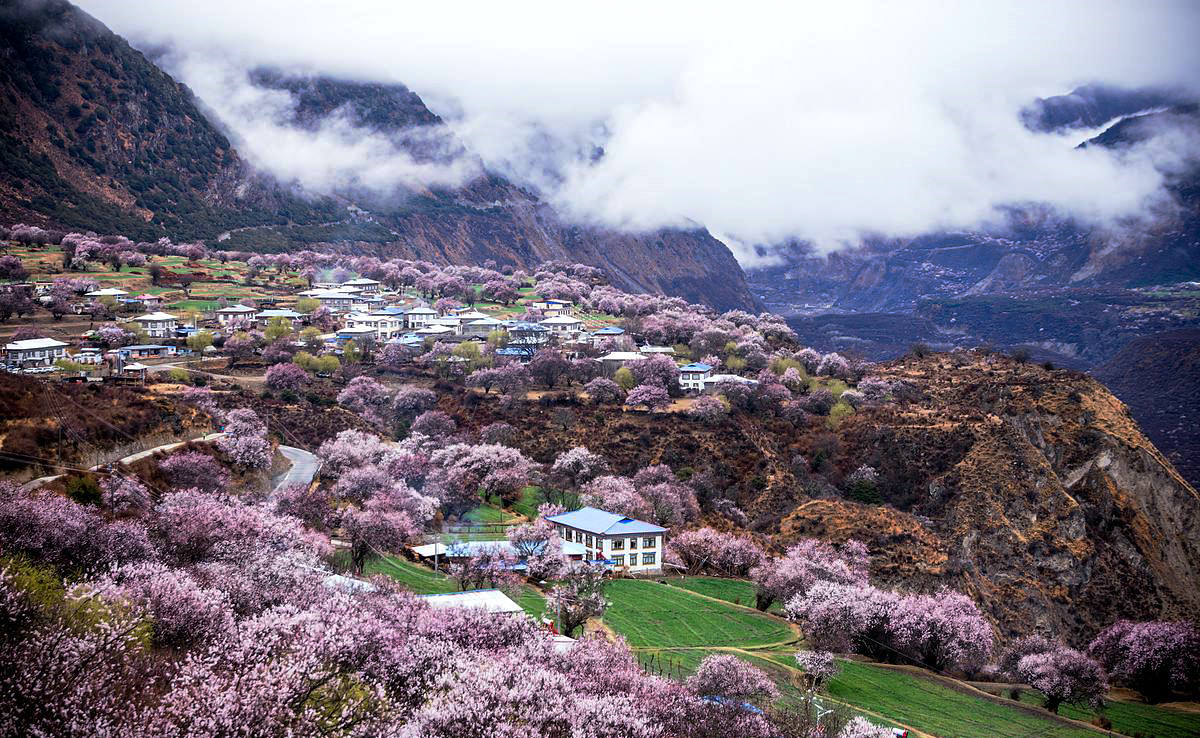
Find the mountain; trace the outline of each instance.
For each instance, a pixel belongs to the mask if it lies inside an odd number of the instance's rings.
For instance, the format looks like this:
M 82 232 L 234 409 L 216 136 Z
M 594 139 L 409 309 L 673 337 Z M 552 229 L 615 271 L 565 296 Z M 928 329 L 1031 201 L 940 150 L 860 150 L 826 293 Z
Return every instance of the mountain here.
M 255 170 L 237 152 L 218 121 L 209 120 L 201 100 L 104 25 L 64 0 L 0 0 L 0 176 L 0 220 L 126 235 L 134 239 L 221 240 L 230 248 L 266 251 L 314 247 L 420 258 L 443 263 L 473 263 L 490 259 L 524 269 L 554 258 L 579 261 L 606 269 L 615 284 L 630 291 L 661 291 L 720 308 L 760 309 L 729 249 L 702 229 L 631 234 L 569 223 L 535 195 L 489 173 L 462 188 L 376 195 L 357 191 L 308 193 Z M 294 125 L 311 127 L 335 112 L 401 142 L 417 160 L 448 155 L 456 144 L 439 129 L 443 123 L 406 87 L 291 76 L 273 70 L 256 70 L 254 83 L 288 92 L 294 101 Z
M 1119 118 L 1187 103 L 1187 96 L 1177 91 L 1152 88 L 1127 89 L 1111 85 L 1094 83 L 1076 88 L 1068 94 L 1037 99 L 1020 112 L 1020 119 L 1028 129 L 1040 132 L 1053 132 L 1076 129 L 1096 128 Z
M 564 406 L 531 405 L 523 408 L 513 443 L 534 460 L 549 463 L 565 448 L 583 445 L 607 459 L 616 474 L 630 474 L 650 464 L 666 464 L 696 486 L 705 510 L 728 509 L 711 503 L 720 498 L 737 505 L 745 516 L 707 515 L 708 525 L 749 529 L 777 551 L 806 536 L 839 542 L 855 537 L 870 547 L 873 580 L 907 590 L 935 591 L 944 586 L 971 594 L 1006 637 L 1038 631 L 1060 633 L 1078 645 L 1115 620 L 1186 617 L 1200 606 L 1200 496 L 1145 437 L 1120 401 L 1088 375 L 976 352 L 913 357 L 878 366 L 872 372 L 886 381 L 905 383 L 901 399 L 862 407 L 836 424 L 816 415 L 796 425 L 766 413 L 735 414 L 717 423 L 630 413 L 603 406 L 577 408 L 579 423 L 561 423 Z M 495 403 L 466 392 L 443 396 L 438 405 L 471 431 L 509 416 Z M 878 498 L 864 504 L 845 492 L 847 475 L 865 463 L 879 472 Z
M 1158 333 L 1131 340 L 1107 362 L 1093 370 L 1093 374 L 1127 404 L 1146 434 L 1154 443 L 1194 485 L 1200 483 L 1200 434 L 1196 430 L 1200 425 L 1200 329 L 1194 328 Z

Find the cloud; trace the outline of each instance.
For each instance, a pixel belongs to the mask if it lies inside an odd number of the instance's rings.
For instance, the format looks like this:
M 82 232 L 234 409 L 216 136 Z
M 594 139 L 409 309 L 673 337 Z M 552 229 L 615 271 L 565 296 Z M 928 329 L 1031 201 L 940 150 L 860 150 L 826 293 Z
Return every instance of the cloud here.
M 314 192 L 330 192 L 365 189 L 377 192 L 424 191 L 432 187 L 457 187 L 480 175 L 481 163 L 473 156 L 463 154 L 448 131 L 417 129 L 406 132 L 407 139 L 419 138 L 427 150 L 452 151 L 452 155 L 431 160 L 419 160 L 393 137 L 358 126 L 346 111 L 336 110 L 312 128 L 298 125 L 292 117 L 297 104 L 290 92 L 253 85 L 248 74 L 249 62 L 233 63 L 227 58 L 184 52 L 167 56 L 165 62 L 229 128 L 239 150 L 254 165 L 287 182 L 295 182 Z
M 1200 61 L 1200 6 L 1192 2 L 1007 3 L 985 8 L 963 3 L 878 4 L 662 3 L 404 4 L 375 0 L 339 3 L 293 0 L 127 3 L 122 0 L 85 0 L 81 6 L 138 43 L 170 43 L 188 59 L 297 67 L 358 79 L 402 82 L 419 93 L 486 165 L 540 191 L 576 219 L 634 229 L 700 223 L 724 237 L 745 264 L 752 264 L 756 245 L 803 238 L 827 249 L 854 242 L 863 234 L 907 235 L 935 229 L 973 227 L 995 217 L 997 205 L 1037 201 L 1079 218 L 1104 224 L 1142 211 L 1162 196 L 1160 171 L 1188 152 L 1169 146 L 1117 156 L 1100 149 L 1075 150 L 1075 138 L 1033 133 L 1021 126 L 1016 112 L 1034 98 L 1057 94 L 1094 79 L 1117 85 L 1195 88 Z M 378 155 L 384 144 L 332 120 L 318 147 L 281 139 L 263 100 L 244 104 L 194 62 L 174 70 L 235 127 L 252 157 L 266 167 L 307 181 L 336 180 L 348 171 L 368 182 L 472 175 L 469 170 L 426 172 L 410 161 Z

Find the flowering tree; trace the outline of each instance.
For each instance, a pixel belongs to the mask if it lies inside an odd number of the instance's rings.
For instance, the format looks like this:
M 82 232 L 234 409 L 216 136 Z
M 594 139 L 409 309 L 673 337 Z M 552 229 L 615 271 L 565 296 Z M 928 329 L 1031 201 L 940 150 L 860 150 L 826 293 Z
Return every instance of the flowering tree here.
M 446 568 L 448 576 L 457 583 L 461 591 L 488 587 L 512 590 L 520 584 L 521 579 L 514 569 L 519 563 L 516 555 L 507 547 L 500 545 L 485 545 L 468 548 L 461 544 L 454 544 L 447 551 L 447 557 L 450 561 Z
M 583 388 L 592 402 L 596 404 L 609 404 L 621 402 L 625 396 L 625 392 L 616 382 L 604 377 L 597 377 L 586 383 Z
M 217 446 L 228 455 L 234 464 L 246 468 L 266 468 L 270 466 L 271 454 L 271 446 L 267 438 L 265 425 L 255 412 L 247 408 L 240 408 L 227 413 L 224 434 L 216 442 Z
M 149 490 L 135 478 L 115 475 L 109 475 L 102 480 L 100 484 L 103 504 L 113 515 L 136 515 L 144 512 L 149 509 L 151 502 Z
M 433 391 L 411 385 L 405 385 L 398 389 L 392 399 L 391 409 L 394 416 L 398 419 L 410 421 L 421 413 L 434 407 L 437 399 L 436 395 Z
M 561 634 L 570 636 L 590 618 L 600 616 L 604 611 L 606 604 L 603 594 L 604 574 L 603 568 L 584 563 L 576 563 L 567 569 L 559 583 L 547 593 L 547 611 L 555 614 Z
M 1136 622 L 1122 620 L 1101 632 L 1089 645 L 1089 654 L 1104 666 L 1113 680 L 1139 691 L 1151 702 L 1162 702 L 1174 692 L 1193 694 L 1200 686 L 1200 632 L 1190 623 L 1162 621 Z
M 804 593 L 818 581 L 825 581 L 846 584 L 866 584 L 868 575 L 867 563 L 858 542 L 848 542 L 840 551 L 827 543 L 814 539 L 803 539 L 787 550 L 784 557 L 765 561 L 750 572 L 751 579 L 757 584 L 756 605 L 763 612 L 775 601 L 787 602 L 797 595 Z
M 265 374 L 265 383 L 268 388 L 275 390 L 282 390 L 297 391 L 309 382 L 309 374 L 297 365 L 292 363 L 277 363 L 268 368 Z
M 838 673 L 839 669 L 833 655 L 826 651 L 815 651 L 801 650 L 794 655 L 798 665 L 804 671 L 808 691 L 816 691 L 830 679 Z
M 890 612 L 898 603 L 898 596 L 865 584 L 846 584 L 819 580 L 805 593 L 796 595 L 785 604 L 784 612 L 788 618 L 801 623 L 808 643 L 819 648 L 835 651 L 852 651 L 883 659 L 895 658 L 891 648 Z
M 159 463 L 159 468 L 166 476 L 172 487 L 178 490 L 192 489 L 211 494 L 218 494 L 226 491 L 230 481 L 228 472 L 212 457 L 197 451 L 189 451 L 171 455 Z
M 685 683 L 687 687 L 700 696 L 720 697 L 738 701 L 770 701 L 778 698 L 779 692 L 775 685 L 765 673 L 732 654 L 713 654 L 705 658 Z
M 564 358 L 560 352 L 552 348 L 543 348 L 536 352 L 527 367 L 528 373 L 552 389 L 557 383 L 570 369 L 570 363 Z
M 606 475 L 596 478 L 582 487 L 580 500 L 582 504 L 603 509 L 618 514 L 641 519 L 647 519 L 653 516 L 653 511 L 649 503 L 637 492 L 632 480 L 621 476 Z
M 112 571 L 93 585 L 98 592 L 109 598 L 130 601 L 144 610 L 153 623 L 153 641 L 155 645 L 176 648 L 185 648 L 217 639 L 233 628 L 233 613 L 226 596 L 219 590 L 204 588 L 191 576 L 182 570 L 172 569 L 160 563 L 138 563 L 124 566 Z
M 991 653 L 993 642 L 992 628 L 973 600 L 960 593 L 945 590 L 936 595 L 911 595 L 903 598 L 891 614 L 891 626 L 896 647 L 918 662 L 939 670 L 952 666 L 970 670 L 982 665 Z
M 569 489 L 577 489 L 588 482 L 609 471 L 608 463 L 604 458 L 592 452 L 584 446 L 577 446 L 558 455 L 551 468 L 551 475 L 562 485 Z
M 457 430 L 457 426 L 453 418 L 446 413 L 438 410 L 428 410 L 420 415 L 412 422 L 411 429 L 413 433 L 422 434 L 434 438 L 443 438 L 453 434 Z
M 351 545 L 351 561 L 355 573 L 361 573 L 367 558 L 373 553 L 384 553 L 401 549 L 408 540 L 420 532 L 408 514 L 379 498 L 371 498 L 362 509 L 349 510 L 342 516 L 342 526 Z
M 337 402 L 377 426 L 382 427 L 387 424 L 388 407 L 392 400 L 391 394 L 385 386 L 369 377 L 360 376 L 351 380 L 347 385 L 338 395 Z
M 670 467 L 661 464 L 647 467 L 638 471 L 633 480 L 634 485 L 653 510 L 653 520 L 661 525 L 674 526 L 694 521 L 700 517 L 699 505 L 694 490 L 677 479 Z
M 676 363 L 670 358 L 662 354 L 654 354 L 648 358 L 640 361 L 631 362 L 629 367 L 638 385 L 653 385 L 661 388 L 669 392 L 677 392 L 679 372 Z
M 729 407 L 721 397 L 714 395 L 705 395 L 696 399 L 694 403 L 687 409 L 686 414 L 707 425 L 715 424 L 726 418 L 729 412 Z
M 443 503 L 453 506 L 469 504 L 478 500 L 478 494 L 497 495 L 508 501 L 515 500 L 517 493 L 524 487 L 536 466 L 517 449 L 495 444 L 454 444 L 433 452 L 431 462 L 434 468 L 430 476 L 429 487 Z
M 762 549 L 750 539 L 729 533 L 723 533 L 708 527 L 682 532 L 672 537 L 668 545 L 690 574 L 709 573 L 730 576 L 745 576 L 748 571 L 760 563 L 764 555 Z
M 666 389 L 653 384 L 642 384 L 635 387 L 626 395 L 625 404 L 632 407 L 643 406 L 652 413 L 669 407 L 671 401 Z
M 513 445 L 517 437 L 517 429 L 510 424 L 501 421 L 492 423 L 480 428 L 479 435 L 480 442 L 486 444 L 490 444 Z
M 1108 686 L 1105 673 L 1099 662 L 1074 649 L 1059 646 L 1049 650 L 1024 656 L 1018 662 L 1017 673 L 1023 681 L 1042 693 L 1045 698 L 1045 708 L 1056 714 L 1061 704 L 1087 704 L 1095 708 L 1101 707 Z
M 520 559 L 526 564 L 528 576 L 536 580 L 546 580 L 556 578 L 569 563 L 562 551 L 561 539 L 556 532 L 554 526 L 542 517 L 533 522 L 509 528 L 507 532 L 508 540 Z
M 323 488 L 306 485 L 290 485 L 276 492 L 272 496 L 276 511 L 280 514 L 297 518 L 310 528 L 321 529 L 329 524 L 334 513 L 329 491 Z

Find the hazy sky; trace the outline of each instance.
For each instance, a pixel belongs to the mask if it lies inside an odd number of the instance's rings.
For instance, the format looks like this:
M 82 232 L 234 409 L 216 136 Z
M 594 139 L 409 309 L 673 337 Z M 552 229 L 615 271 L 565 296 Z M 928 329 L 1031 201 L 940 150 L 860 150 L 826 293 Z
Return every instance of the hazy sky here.
M 1118 160 L 1103 150 L 1074 151 L 1083 133 L 1062 137 L 1028 132 L 1015 115 L 1033 97 L 1059 94 L 1093 79 L 1123 85 L 1195 86 L 1200 78 L 1200 2 L 1046 2 L 849 4 L 646 2 L 403 3 L 392 0 L 234 0 L 176 1 L 80 0 L 80 5 L 136 44 L 171 44 L 179 53 L 168 65 L 231 125 L 245 154 L 261 165 L 318 189 L 351 180 L 376 185 L 454 184 L 478 173 L 471 156 L 448 167 L 419 165 L 383 140 L 334 119 L 313 135 L 280 125 L 278 111 L 289 99 L 245 85 L 244 69 L 263 63 L 360 79 L 401 82 L 418 92 L 486 164 L 540 190 L 576 218 L 630 228 L 701 223 L 729 242 L 746 264 L 753 258 L 741 245 L 801 238 L 830 248 L 870 231 L 902 236 L 934 228 L 973 227 L 991 218 L 999 204 L 1038 201 L 1098 222 L 1141 211 L 1160 189 L 1159 168 L 1195 149 L 1184 139 Z M 580 156 L 599 143 L 606 153 L 597 164 Z

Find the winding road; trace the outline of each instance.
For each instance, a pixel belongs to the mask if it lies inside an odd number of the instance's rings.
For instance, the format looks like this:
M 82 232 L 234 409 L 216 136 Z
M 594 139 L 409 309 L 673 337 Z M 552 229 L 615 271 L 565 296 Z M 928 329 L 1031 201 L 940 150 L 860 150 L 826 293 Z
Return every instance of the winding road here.
M 321 463 L 319 458 L 310 452 L 295 447 L 280 445 L 277 450 L 292 463 L 291 467 L 287 470 L 274 478 L 272 491 L 276 492 L 288 486 L 297 485 L 308 485 L 312 481 L 320 467 Z

